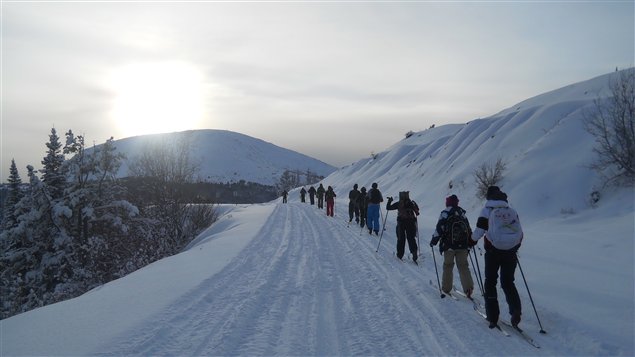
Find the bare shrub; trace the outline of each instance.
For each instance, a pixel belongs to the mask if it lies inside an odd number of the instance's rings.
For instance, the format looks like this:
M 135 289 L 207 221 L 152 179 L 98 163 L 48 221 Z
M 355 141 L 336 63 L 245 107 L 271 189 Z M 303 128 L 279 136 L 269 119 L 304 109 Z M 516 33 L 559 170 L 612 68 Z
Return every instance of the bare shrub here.
M 481 199 L 485 199 L 486 197 L 488 187 L 498 185 L 503 178 L 504 171 L 506 170 L 506 164 L 501 157 L 494 163 L 484 163 L 473 172 L 473 175 L 475 178 L 477 186 L 477 197 Z

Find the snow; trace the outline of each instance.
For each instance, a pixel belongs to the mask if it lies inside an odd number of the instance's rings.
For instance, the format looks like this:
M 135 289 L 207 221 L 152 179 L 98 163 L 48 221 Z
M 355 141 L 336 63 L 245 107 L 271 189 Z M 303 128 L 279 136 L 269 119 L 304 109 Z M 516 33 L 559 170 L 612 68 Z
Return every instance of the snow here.
M 153 264 L 74 299 L 41 308 L 0 321 L 0 355 L 180 355 L 379 355 L 634 356 L 634 188 L 602 188 L 596 174 L 586 167 L 592 158 L 593 139 L 581 128 L 581 113 L 605 87 L 610 76 L 602 76 L 529 99 L 489 118 L 425 130 L 399 142 L 372 159 L 363 159 L 334 173 L 322 181 L 337 191 L 334 219 L 312 205 L 300 203 L 298 190 L 290 192 L 288 205 L 277 201 L 259 205 L 221 206 L 221 219 L 193 241 L 184 252 Z M 484 202 L 476 198 L 472 172 L 476 167 L 501 157 L 509 164 L 501 186 L 520 216 L 526 236 L 518 256 L 541 323 L 536 317 L 520 269 L 515 275 L 523 306 L 522 326 L 542 347 L 537 350 L 515 335 L 505 337 L 491 329 L 466 301 L 439 298 L 434 262 L 428 243 L 447 194 L 457 194 L 473 226 Z M 379 239 L 354 225 L 348 226 L 347 195 L 354 183 L 368 187 L 376 181 L 385 198 L 407 189 L 420 208 L 419 229 L 422 256 L 419 266 L 395 259 L 395 213 L 390 211 L 378 252 Z M 592 191 L 601 191 L 601 200 L 593 205 L 589 202 Z M 505 318 L 506 305 L 501 291 L 499 301 Z M 482 250 L 477 247 L 478 262 L 483 270 Z M 434 250 L 440 272 L 441 258 Z M 548 334 L 539 334 L 542 325 Z M 460 284 L 455 271 L 455 286 Z

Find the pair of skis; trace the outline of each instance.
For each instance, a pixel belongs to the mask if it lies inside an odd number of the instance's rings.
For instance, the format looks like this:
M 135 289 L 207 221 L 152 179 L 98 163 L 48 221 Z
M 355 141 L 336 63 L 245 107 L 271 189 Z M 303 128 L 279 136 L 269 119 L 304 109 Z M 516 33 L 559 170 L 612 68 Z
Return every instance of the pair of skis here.
M 511 324 L 511 323 L 505 320 L 500 320 L 498 321 L 507 327 L 505 328 L 510 328 L 515 334 L 523 339 L 532 346 L 536 348 L 540 348 L 539 344 L 535 342 L 535 340 L 520 328 Z M 455 289 L 452 293 L 446 294 L 455 300 L 459 300 L 455 295 L 459 295 L 471 301 L 473 305 L 473 309 L 482 317 L 487 320 L 486 314 L 482 311 L 480 303 L 476 299 L 469 297 L 464 293 Z M 507 337 L 511 336 L 509 332 L 505 329 L 501 328 L 502 327 L 498 324 L 494 327 L 505 336 Z

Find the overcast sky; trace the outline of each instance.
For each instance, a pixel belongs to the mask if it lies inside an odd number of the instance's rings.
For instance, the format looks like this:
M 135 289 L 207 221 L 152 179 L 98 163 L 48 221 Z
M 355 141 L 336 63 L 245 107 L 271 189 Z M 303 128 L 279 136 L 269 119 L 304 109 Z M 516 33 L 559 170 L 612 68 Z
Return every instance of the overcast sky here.
M 404 137 L 404 133 L 447 123 L 463 123 L 493 114 L 532 96 L 635 64 L 634 3 L 630 1 L 379 2 L 142 2 L 2 2 L 2 126 L 1 179 L 5 181 L 13 157 L 25 182 L 27 164 L 40 169 L 51 127 L 55 127 L 61 137 L 69 128 L 97 145 L 112 136 L 116 139 L 144 134 L 195 129 L 222 129 L 240 132 L 314 157 L 335 166 L 343 166 L 385 149 Z

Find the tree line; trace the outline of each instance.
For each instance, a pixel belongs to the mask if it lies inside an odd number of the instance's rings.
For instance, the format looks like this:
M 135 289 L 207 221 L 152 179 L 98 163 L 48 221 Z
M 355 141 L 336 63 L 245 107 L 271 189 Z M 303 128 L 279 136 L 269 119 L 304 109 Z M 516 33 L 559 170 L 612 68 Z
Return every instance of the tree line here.
M 23 182 L 13 159 L 11 163 L 1 224 L 0 243 L 0 294 L 2 298 L 0 318 L 4 318 L 42 306 L 77 296 L 100 285 L 128 274 L 154 261 L 179 252 L 199 233 L 215 221 L 217 214 L 213 204 L 192 204 L 183 193 L 185 185 L 192 182 L 197 168 L 189 159 L 189 150 L 187 138 L 172 143 L 159 143 L 145 148 L 130 167 L 136 184 L 134 190 L 130 190 L 124 182 L 115 176 L 125 157 L 116 151 L 113 137 L 102 145 L 87 149 L 83 137 L 67 131 L 64 145 L 53 127 L 46 145 L 46 153 L 40 170 L 27 165 L 27 179 Z

